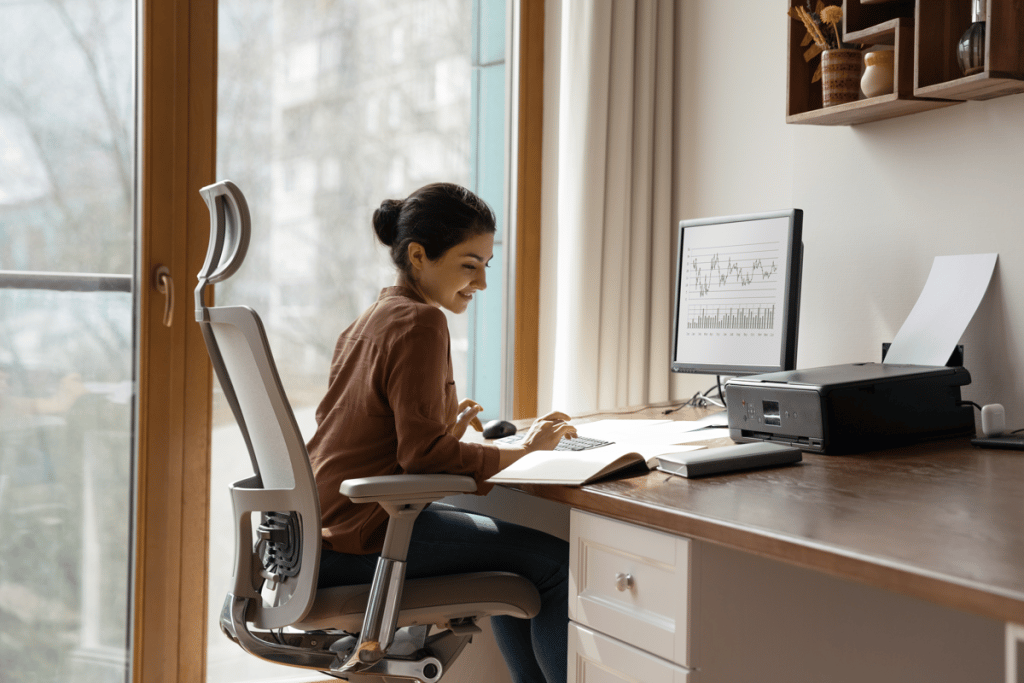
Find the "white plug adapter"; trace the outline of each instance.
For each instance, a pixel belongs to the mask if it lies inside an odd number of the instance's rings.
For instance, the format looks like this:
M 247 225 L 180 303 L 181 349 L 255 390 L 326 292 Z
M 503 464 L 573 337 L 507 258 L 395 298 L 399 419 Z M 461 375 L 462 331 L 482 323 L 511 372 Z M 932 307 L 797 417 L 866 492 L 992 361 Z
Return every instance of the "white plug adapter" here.
M 1004 433 L 1006 428 L 1005 413 L 1004 407 L 1000 404 L 990 404 L 982 407 L 981 412 L 981 423 L 984 436 L 989 437 L 998 436 Z

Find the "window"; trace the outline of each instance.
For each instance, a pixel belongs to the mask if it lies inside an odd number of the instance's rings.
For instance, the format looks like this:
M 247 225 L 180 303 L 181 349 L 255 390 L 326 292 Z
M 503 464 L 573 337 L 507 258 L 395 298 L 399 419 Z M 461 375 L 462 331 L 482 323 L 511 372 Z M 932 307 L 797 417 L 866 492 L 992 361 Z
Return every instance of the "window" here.
M 478 295 L 478 304 L 470 311 L 467 334 L 468 367 L 467 376 L 467 395 L 474 397 L 484 408 L 481 418 L 485 420 L 511 416 L 511 406 L 506 407 L 502 379 L 505 306 L 503 284 L 508 274 L 505 268 L 505 256 L 508 248 L 505 209 L 505 179 L 506 65 L 505 23 L 506 11 L 504 0 L 476 0 L 473 10 L 472 84 L 471 187 L 493 208 L 499 229 L 496 235 L 494 256 L 488 276 L 489 288 Z
M 321 74 L 327 74 L 340 70 L 342 63 L 343 47 L 342 36 L 336 33 L 330 35 L 322 36 L 320 44 L 320 68 Z
M 218 177 L 234 180 L 249 199 L 254 237 L 243 269 L 216 292 L 218 303 L 250 305 L 261 313 L 289 397 L 307 440 L 315 429 L 314 411 L 325 390 L 331 357 L 338 334 L 395 281 L 395 273 L 385 249 L 377 243 L 369 221 L 382 199 L 403 197 L 428 182 L 447 179 L 474 189 L 492 206 L 500 222 L 486 296 L 487 315 L 449 316 L 456 381 L 462 395 L 476 398 L 496 417 L 500 402 L 504 172 L 504 0 L 340 0 L 333 3 L 282 3 L 269 0 L 220 0 L 218 76 Z M 216 620 L 230 576 L 233 549 L 227 484 L 250 474 L 250 463 L 231 415 L 215 385 L 211 501 L 210 612 L 207 680 L 228 683 L 297 674 L 249 656 L 220 633 Z M 320 64 L 335 64 L 339 79 L 321 79 L 311 89 L 303 65 L 309 44 L 321 45 Z M 287 61 L 289 78 L 274 78 L 281 59 Z M 324 45 L 339 45 L 327 61 Z M 481 36 L 481 26 L 488 21 L 498 23 Z M 298 21 L 299 4 L 309 16 Z
M 317 75 L 317 44 L 310 40 L 289 46 L 289 55 L 287 63 L 287 75 L 289 82 L 300 83 L 311 80 Z
M 17 2 L 0 4 L 0 23 L 11 28 L 0 43 L 0 355 L 0 527 L 4 543 L 0 559 L 0 658 L 3 680 L 47 683 L 72 679 L 110 683 L 127 681 L 132 515 L 135 301 L 132 274 L 136 243 L 134 204 L 133 2 L 122 0 L 100 0 L 90 3 Z
M 406 35 L 404 26 L 400 25 L 396 25 L 391 29 L 390 36 L 391 47 L 390 56 L 390 61 L 394 64 L 400 66 L 405 62 L 405 57 L 406 53 L 405 46 Z

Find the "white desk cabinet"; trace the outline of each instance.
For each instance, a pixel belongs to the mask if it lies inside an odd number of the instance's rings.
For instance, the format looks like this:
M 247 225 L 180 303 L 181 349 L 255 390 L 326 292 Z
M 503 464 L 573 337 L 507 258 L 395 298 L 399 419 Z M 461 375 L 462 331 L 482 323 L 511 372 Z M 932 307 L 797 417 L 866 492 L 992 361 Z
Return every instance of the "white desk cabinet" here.
M 592 630 L 574 623 L 569 624 L 569 647 L 568 682 L 573 683 L 634 683 L 639 680 L 648 683 L 692 683 L 689 670 Z
M 700 541 L 573 509 L 570 516 L 569 683 L 655 682 L 718 683 L 790 683 L 797 681 L 904 683 L 1003 683 L 1003 625 L 999 622 Z
M 1006 631 L 1006 683 L 1024 683 L 1024 626 L 1013 624 L 1007 624 Z
M 613 676 L 607 679 L 599 671 L 614 671 L 630 662 L 629 677 L 621 680 L 640 681 L 687 681 L 685 667 L 692 666 L 690 617 L 691 577 L 691 543 L 688 539 L 573 510 L 570 519 L 570 575 L 569 596 L 570 638 L 569 657 L 570 681 L 589 682 L 620 679 Z

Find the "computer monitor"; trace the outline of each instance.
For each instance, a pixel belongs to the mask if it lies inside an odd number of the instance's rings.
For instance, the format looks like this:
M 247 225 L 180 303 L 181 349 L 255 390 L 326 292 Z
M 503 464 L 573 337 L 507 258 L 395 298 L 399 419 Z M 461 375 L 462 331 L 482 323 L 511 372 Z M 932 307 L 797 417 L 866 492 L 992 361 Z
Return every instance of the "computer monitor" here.
M 676 290 L 671 365 L 672 372 L 736 376 L 795 369 L 802 262 L 802 209 L 681 221 L 679 225 Z

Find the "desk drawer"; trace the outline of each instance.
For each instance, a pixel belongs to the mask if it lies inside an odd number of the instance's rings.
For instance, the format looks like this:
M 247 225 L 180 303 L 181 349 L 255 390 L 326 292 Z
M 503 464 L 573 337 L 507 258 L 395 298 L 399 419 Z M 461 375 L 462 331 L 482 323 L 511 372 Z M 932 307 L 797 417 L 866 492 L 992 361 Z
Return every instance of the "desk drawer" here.
M 570 519 L 570 557 L 569 616 L 574 621 L 682 666 L 693 667 L 690 637 L 690 588 L 691 542 L 684 538 L 573 510 Z
M 569 638 L 568 683 L 690 683 L 692 679 L 688 670 L 581 626 L 569 623 Z

